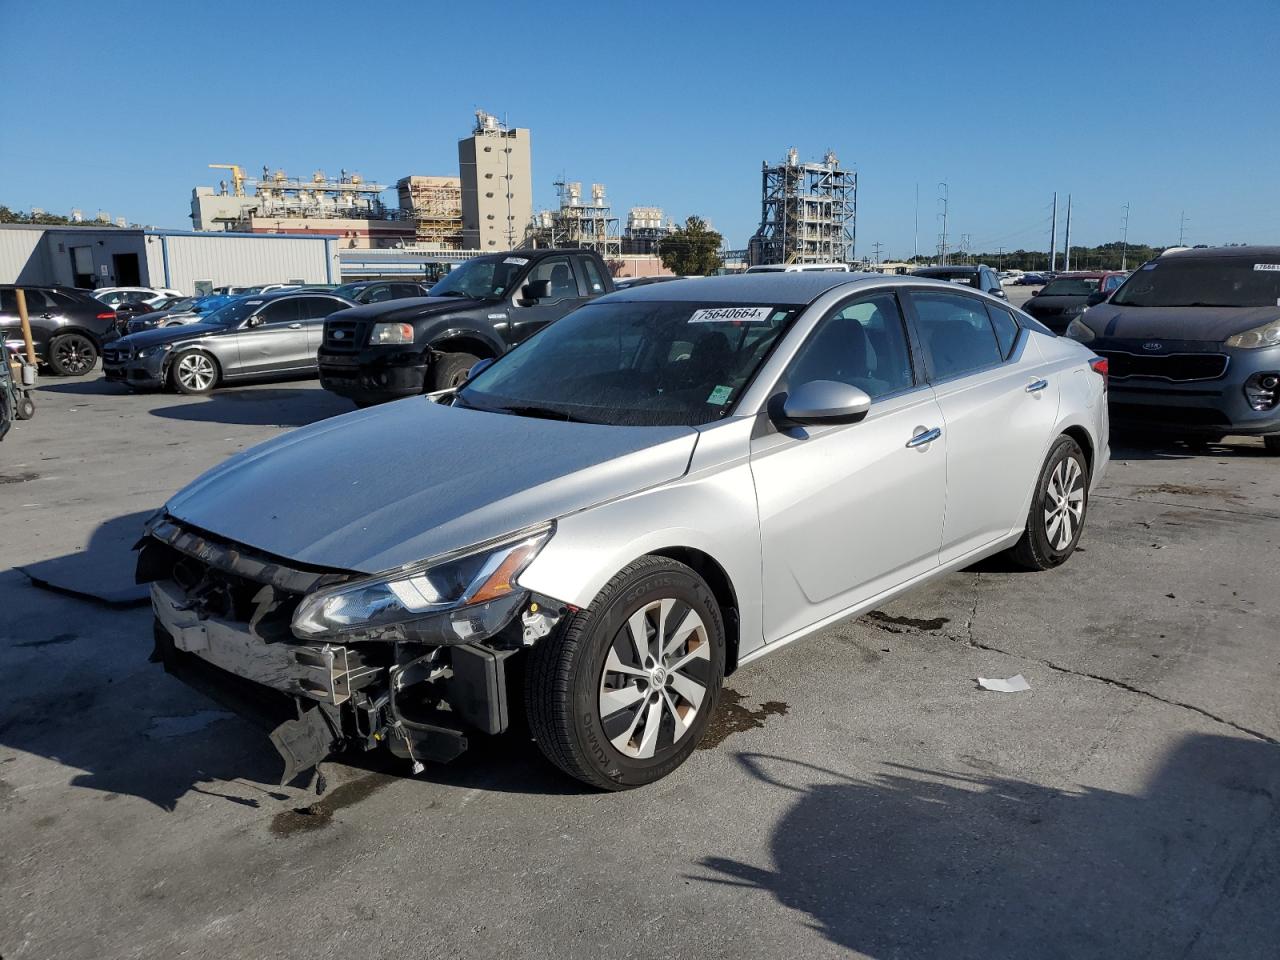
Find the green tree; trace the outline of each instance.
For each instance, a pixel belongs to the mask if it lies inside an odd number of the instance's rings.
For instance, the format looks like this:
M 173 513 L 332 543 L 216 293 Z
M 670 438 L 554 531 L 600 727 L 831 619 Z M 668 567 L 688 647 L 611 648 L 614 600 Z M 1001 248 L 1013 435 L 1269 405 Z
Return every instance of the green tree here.
M 664 266 L 678 275 L 712 275 L 722 267 L 722 261 L 718 253 L 723 244 L 722 235 L 710 228 L 704 219 L 694 215 L 688 217 L 683 226 L 676 228 L 671 234 L 659 241 L 658 252 Z

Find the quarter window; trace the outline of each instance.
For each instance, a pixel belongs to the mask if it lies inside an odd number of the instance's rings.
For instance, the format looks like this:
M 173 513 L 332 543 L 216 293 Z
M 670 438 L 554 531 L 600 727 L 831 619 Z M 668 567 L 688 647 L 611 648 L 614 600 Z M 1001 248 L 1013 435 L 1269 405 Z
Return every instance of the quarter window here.
M 787 378 L 790 388 L 815 380 L 830 380 L 858 387 L 874 399 L 910 388 L 914 383 L 905 329 L 896 298 L 892 293 L 886 292 L 864 298 L 846 306 L 822 321 L 814 334 L 802 347 L 793 361 Z
M 588 287 L 591 293 L 596 294 L 604 292 L 604 285 L 598 268 L 594 260 L 589 257 L 579 257 L 579 262 L 583 269 L 587 280 Z
M 1008 359 L 1012 352 L 1018 333 L 1018 324 L 1009 311 L 991 304 L 985 304 L 992 323 L 1003 360 Z
M 971 297 L 941 293 L 912 292 L 911 296 L 919 319 L 919 326 L 932 377 L 936 380 L 946 379 L 997 365 L 1003 360 L 993 327 L 983 302 Z

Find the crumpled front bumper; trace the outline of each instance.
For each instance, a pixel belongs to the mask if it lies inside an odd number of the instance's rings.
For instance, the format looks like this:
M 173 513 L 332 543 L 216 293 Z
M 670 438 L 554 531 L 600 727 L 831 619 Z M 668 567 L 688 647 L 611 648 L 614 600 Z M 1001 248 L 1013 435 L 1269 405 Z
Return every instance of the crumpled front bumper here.
M 108 348 L 103 351 L 102 368 L 105 379 L 116 382 L 123 382 L 133 386 L 144 387 L 159 387 L 165 383 L 165 365 L 168 354 L 161 352 L 142 358 L 132 355 L 126 355 Z

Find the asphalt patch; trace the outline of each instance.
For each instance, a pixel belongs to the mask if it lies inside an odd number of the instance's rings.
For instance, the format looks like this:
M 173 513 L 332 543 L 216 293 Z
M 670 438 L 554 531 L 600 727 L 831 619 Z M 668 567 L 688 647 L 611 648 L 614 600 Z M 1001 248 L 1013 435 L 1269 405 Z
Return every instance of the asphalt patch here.
M 736 691 L 726 687 L 722 689 L 718 706 L 707 727 L 697 749 L 710 749 L 718 746 L 732 734 L 763 727 L 770 716 L 785 716 L 789 709 L 788 704 L 778 701 L 764 701 L 756 710 L 743 706 L 744 696 Z
M 270 828 L 273 835 L 283 837 L 323 829 L 331 824 L 336 813 L 363 801 L 377 792 L 400 779 L 386 774 L 374 773 L 343 784 L 310 805 L 280 812 L 274 817 Z
M 12 474 L 0 474 L 0 484 L 11 484 L 27 482 L 38 479 L 40 474 L 32 472 L 24 472 Z
M 894 616 L 878 611 L 871 611 L 865 615 L 865 618 L 881 624 L 893 625 L 926 631 L 934 631 L 939 630 L 946 624 L 950 622 L 950 618 L 942 617 L 925 619 L 902 616 Z
M 16 644 L 15 646 L 21 648 L 37 648 L 63 644 L 73 642 L 79 638 L 77 634 L 73 633 L 62 633 L 47 639 L 28 641 Z
M 1199 485 L 1165 483 L 1161 483 L 1157 485 L 1142 487 L 1135 490 L 1135 494 L 1157 494 L 1199 497 L 1216 497 L 1229 501 L 1243 501 L 1246 497 L 1231 491 Z

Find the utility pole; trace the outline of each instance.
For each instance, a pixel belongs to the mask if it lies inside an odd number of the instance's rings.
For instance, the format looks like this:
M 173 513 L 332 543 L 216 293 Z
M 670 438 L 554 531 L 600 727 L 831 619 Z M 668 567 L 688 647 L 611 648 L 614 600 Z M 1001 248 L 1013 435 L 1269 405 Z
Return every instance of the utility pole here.
M 877 267 L 881 261 L 880 250 L 881 252 L 882 243 L 877 241 L 872 244 L 874 248 L 874 263 Z
M 997 261 L 997 270 L 1001 270 L 1003 267 L 1003 246 L 999 246 L 997 253 L 998 254 Z
M 919 203 L 919 186 L 917 181 L 915 188 L 915 210 L 913 228 L 913 262 L 918 256 L 918 225 Z
M 1071 231 L 1071 196 L 1069 193 L 1066 220 L 1064 250 L 1064 271 L 1070 271 L 1071 267 L 1071 251 L 1070 247 Z
M 1056 253 L 1057 255 L 1056 240 L 1057 208 L 1057 192 L 1055 191 L 1053 195 L 1053 202 L 1051 228 L 1051 240 L 1050 263 L 1049 268 L 1050 272 L 1056 272 Z
M 938 185 L 942 195 L 938 198 L 942 205 L 942 210 L 939 215 L 942 221 L 942 227 L 939 245 L 939 265 L 947 265 L 948 252 L 949 185 L 945 182 L 940 182 Z
M 1180 219 L 1180 231 L 1179 235 L 1178 246 L 1185 246 L 1185 227 L 1187 220 L 1185 210 L 1181 212 Z
M 1127 264 L 1127 236 L 1129 221 L 1129 213 L 1130 205 L 1127 201 L 1123 204 L 1122 231 L 1122 255 L 1120 269 L 1125 271 Z

